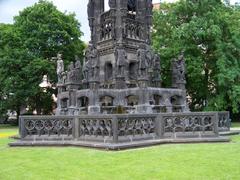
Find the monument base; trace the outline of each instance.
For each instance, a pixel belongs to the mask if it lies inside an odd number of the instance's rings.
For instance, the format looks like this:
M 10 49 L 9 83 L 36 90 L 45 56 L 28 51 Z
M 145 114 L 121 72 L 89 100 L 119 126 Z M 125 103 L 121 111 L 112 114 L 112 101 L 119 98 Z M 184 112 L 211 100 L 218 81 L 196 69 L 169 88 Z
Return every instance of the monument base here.
M 132 142 L 118 143 L 103 143 L 99 142 L 83 141 L 67 141 L 69 140 L 63 141 L 37 141 L 33 142 L 29 141 L 20 141 L 9 143 L 10 148 L 11 147 L 24 147 L 28 146 L 32 147 L 36 146 L 37 147 L 42 146 L 46 147 L 47 146 L 67 146 L 82 147 L 86 147 L 100 149 L 116 151 L 121 150 L 133 148 L 137 148 L 150 146 L 157 145 L 166 144 L 187 143 L 213 143 L 220 142 L 218 143 L 226 142 L 230 142 L 230 139 L 226 137 L 210 137 L 208 138 L 188 138 L 168 139 L 161 139 L 145 140 Z

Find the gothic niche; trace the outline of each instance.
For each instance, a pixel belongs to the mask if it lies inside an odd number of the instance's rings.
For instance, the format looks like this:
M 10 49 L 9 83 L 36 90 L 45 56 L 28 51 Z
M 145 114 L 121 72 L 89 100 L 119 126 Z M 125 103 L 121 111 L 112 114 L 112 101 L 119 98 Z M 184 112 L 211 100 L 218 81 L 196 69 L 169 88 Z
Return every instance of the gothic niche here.
M 136 0 L 128 0 L 128 5 L 127 3 L 128 11 L 133 13 L 136 12 Z

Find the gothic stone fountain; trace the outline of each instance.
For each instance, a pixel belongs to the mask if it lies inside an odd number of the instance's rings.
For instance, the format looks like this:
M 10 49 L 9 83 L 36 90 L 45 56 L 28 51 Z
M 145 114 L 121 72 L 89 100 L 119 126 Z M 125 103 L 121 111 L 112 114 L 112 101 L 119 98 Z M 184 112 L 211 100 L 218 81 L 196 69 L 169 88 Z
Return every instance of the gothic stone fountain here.
M 96 147 L 110 149 L 119 149 L 171 142 L 184 142 L 229 141 L 225 138 L 219 137 L 219 131 L 229 129 L 229 114 L 225 112 L 191 113 L 186 102 L 185 77 L 185 65 L 183 52 L 177 59 L 172 60 L 172 88 L 161 88 L 160 56 L 154 53 L 150 46 L 150 33 L 152 25 L 152 10 L 153 6 L 151 0 L 109 0 L 110 10 L 104 11 L 104 0 L 89 0 L 88 7 L 88 17 L 91 34 L 91 40 L 85 54 L 85 59 L 83 65 L 77 58 L 75 63 L 71 63 L 65 71 L 61 55 L 57 55 L 58 96 L 56 116 L 23 116 L 20 120 L 20 129 L 21 141 L 9 144 L 13 146 L 34 145 L 70 145 Z

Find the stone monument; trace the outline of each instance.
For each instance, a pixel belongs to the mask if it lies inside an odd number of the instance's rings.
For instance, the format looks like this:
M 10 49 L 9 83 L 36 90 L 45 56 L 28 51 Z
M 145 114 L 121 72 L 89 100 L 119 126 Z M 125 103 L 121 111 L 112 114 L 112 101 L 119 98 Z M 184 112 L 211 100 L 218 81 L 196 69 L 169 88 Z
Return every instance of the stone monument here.
M 196 113 L 190 112 L 186 100 L 185 58 L 182 52 L 177 59 L 172 60 L 172 87 L 166 88 L 161 88 L 161 62 L 159 54 L 154 53 L 150 46 L 151 40 L 152 12 L 153 6 L 151 0 L 109 0 L 110 10 L 104 11 L 104 0 L 89 0 L 87 7 L 89 24 L 91 32 L 91 40 L 85 52 L 85 57 L 82 64 L 77 56 L 65 71 L 61 54 L 57 54 L 57 59 L 58 92 L 56 116 L 22 116 L 20 120 L 20 141 L 9 144 L 13 146 L 66 145 L 93 147 L 118 150 L 126 148 L 173 142 L 224 142 L 230 140 L 219 136 L 219 131 L 229 130 L 230 124 L 228 112 L 212 112 Z
M 161 88 L 161 78 L 160 59 L 159 55 L 154 53 L 150 46 L 150 32 L 152 24 L 152 0 L 125 0 L 121 1 L 113 0 L 109 1 L 110 10 L 104 12 L 104 1 L 100 0 L 96 1 L 90 0 L 88 4 L 88 18 L 91 31 L 91 40 L 85 54 L 85 58 L 83 68 L 76 71 L 71 63 L 66 73 L 68 81 L 64 83 L 59 75 L 58 89 L 59 87 L 57 115 L 66 115 L 99 114 L 103 113 L 111 114 L 116 113 L 116 109 L 120 106 L 124 108 L 126 112 L 137 113 L 183 112 L 188 111 L 186 100 L 185 81 L 185 71 L 183 54 L 179 57 L 177 61 L 173 61 L 172 73 L 173 77 L 173 84 L 172 88 Z M 78 103 L 81 99 L 85 99 L 88 103 L 87 109 L 81 108 L 82 103 Z M 135 103 L 131 104 L 131 99 L 135 99 Z

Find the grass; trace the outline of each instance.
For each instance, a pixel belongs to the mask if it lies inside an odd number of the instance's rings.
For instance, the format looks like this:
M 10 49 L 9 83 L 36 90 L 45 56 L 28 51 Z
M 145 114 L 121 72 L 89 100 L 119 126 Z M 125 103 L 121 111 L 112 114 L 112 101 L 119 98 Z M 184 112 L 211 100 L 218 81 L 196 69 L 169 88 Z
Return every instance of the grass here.
M 186 180 L 190 179 L 203 180 L 207 179 L 214 180 L 236 180 L 240 179 L 240 135 L 232 136 L 232 142 L 228 143 L 198 144 L 183 144 L 163 145 L 139 149 L 128 150 L 117 152 L 112 152 L 90 149 L 69 147 L 59 148 L 54 147 L 24 148 L 12 148 L 8 147 L 8 143 L 12 140 L 5 137 L 0 139 L 0 179 L 4 180 L 8 180 L 12 179 L 17 180 L 66 180 L 86 180 L 90 179 L 111 180 L 125 179 L 150 180 L 172 180 L 170 179 Z M 1 128 L 0 133 L 17 133 L 17 129 L 8 128 L 6 130 Z
M 240 127 L 240 122 L 231 122 L 231 127 L 237 128 L 235 127 Z

